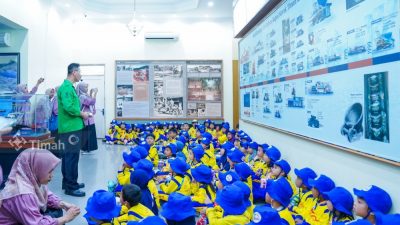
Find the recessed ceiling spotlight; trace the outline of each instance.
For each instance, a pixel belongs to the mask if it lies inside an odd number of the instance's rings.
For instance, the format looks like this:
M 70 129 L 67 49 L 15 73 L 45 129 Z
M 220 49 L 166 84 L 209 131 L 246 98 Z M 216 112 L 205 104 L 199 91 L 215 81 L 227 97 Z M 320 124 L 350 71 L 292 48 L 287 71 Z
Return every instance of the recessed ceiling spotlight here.
M 214 6 L 214 2 L 213 1 L 209 1 L 208 3 L 208 7 L 213 7 Z

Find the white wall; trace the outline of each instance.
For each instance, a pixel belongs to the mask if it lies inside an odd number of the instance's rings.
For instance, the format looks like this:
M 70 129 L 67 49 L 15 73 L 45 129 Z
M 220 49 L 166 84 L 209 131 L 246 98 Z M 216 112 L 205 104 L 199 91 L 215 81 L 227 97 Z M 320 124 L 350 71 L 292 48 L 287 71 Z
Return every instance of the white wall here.
M 319 174 L 324 174 L 332 178 L 338 186 L 342 186 L 352 191 L 353 187 L 365 189 L 372 185 L 376 185 L 384 189 L 391 195 L 393 202 L 392 212 L 400 212 L 400 189 L 399 185 L 400 179 L 400 168 L 368 158 L 349 153 L 330 147 L 280 132 L 268 129 L 255 125 L 240 121 L 240 127 L 248 133 L 258 142 L 272 144 L 279 148 L 282 153 L 282 157 L 290 162 L 292 169 L 297 168 L 309 167 L 313 169 Z
M 10 0 L 0 1 L 0 15 L 20 24 L 28 29 L 29 55 L 28 71 L 29 69 L 28 83 L 32 86 L 40 76 L 44 76 L 46 80 L 44 86 L 40 88 L 41 93 L 48 87 L 53 87 L 60 84 L 66 76 L 67 65 L 72 62 L 78 62 L 82 64 L 106 64 L 106 121 L 110 121 L 114 116 L 114 110 L 115 60 L 181 60 L 211 59 L 224 60 L 224 99 L 227 104 L 224 105 L 224 115 L 226 120 L 232 122 L 232 89 L 228 88 L 232 86 L 232 45 L 233 27 L 231 19 L 222 20 L 191 20 L 183 22 L 178 20 L 172 21 L 151 21 L 145 23 L 145 31 L 176 31 L 180 33 L 180 39 L 176 42 L 168 42 L 144 41 L 143 37 L 133 38 L 123 23 L 103 22 L 91 22 L 81 18 L 73 20 L 60 16 L 58 12 L 52 8 L 48 9 L 44 6 L 38 3 L 26 14 L 28 8 L 22 3 L 18 4 Z M 26 3 L 35 2 L 39 0 L 20 0 Z M 39 18 L 34 18 L 36 14 L 40 14 Z

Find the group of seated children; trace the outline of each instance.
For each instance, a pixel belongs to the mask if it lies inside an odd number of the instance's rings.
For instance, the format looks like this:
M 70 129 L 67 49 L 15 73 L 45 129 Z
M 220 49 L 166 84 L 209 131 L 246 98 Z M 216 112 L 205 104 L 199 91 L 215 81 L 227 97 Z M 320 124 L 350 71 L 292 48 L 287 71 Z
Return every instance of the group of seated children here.
M 294 183 L 290 176 L 291 166 L 287 161 L 281 158 L 281 151 L 273 145 L 255 143 L 244 131 L 231 129 L 228 122 L 217 126 L 209 119 L 200 125 L 195 119 L 191 125 L 187 124 L 170 123 L 161 125 L 157 122 L 144 125 L 131 125 L 113 120 L 110 136 L 106 137 L 108 142 L 135 145 L 122 155 L 123 165 L 117 175 L 116 184 L 107 191 L 99 190 L 88 200 L 85 217 L 89 224 L 138 224 L 199 225 L 242 224 L 293 225 L 297 224 L 312 225 L 350 224 L 355 225 L 389 225 L 400 224 L 400 214 L 389 214 L 392 207 L 391 196 L 381 188 L 373 185 L 367 190 L 354 189 L 355 201 L 351 192 L 342 187 L 336 185 L 334 181 L 326 175 L 317 173 L 310 168 L 294 169 L 295 178 Z M 125 139 L 129 133 L 133 135 Z M 361 218 L 356 221 L 355 216 Z

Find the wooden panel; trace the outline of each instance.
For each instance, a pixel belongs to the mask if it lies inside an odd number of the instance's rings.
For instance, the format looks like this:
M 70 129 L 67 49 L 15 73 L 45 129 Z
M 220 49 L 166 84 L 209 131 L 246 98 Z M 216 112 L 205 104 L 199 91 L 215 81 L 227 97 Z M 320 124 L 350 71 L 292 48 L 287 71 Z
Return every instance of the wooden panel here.
M 232 76 L 233 82 L 233 124 L 235 127 L 238 123 L 239 125 L 239 95 L 240 91 L 239 86 L 239 61 L 237 60 L 233 60 L 233 72 Z

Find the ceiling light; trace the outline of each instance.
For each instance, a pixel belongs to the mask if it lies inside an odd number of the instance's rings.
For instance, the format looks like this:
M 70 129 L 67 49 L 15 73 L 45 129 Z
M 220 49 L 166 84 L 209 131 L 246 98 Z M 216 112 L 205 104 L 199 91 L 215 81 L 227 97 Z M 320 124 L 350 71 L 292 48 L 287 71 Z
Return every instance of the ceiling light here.
M 140 33 L 143 28 L 143 24 L 138 20 L 136 18 L 136 0 L 134 0 L 133 5 L 133 17 L 131 21 L 127 24 L 127 26 L 129 30 L 135 38 L 139 33 Z
M 213 7 L 214 6 L 214 2 L 213 1 L 209 1 L 208 3 L 208 7 Z

